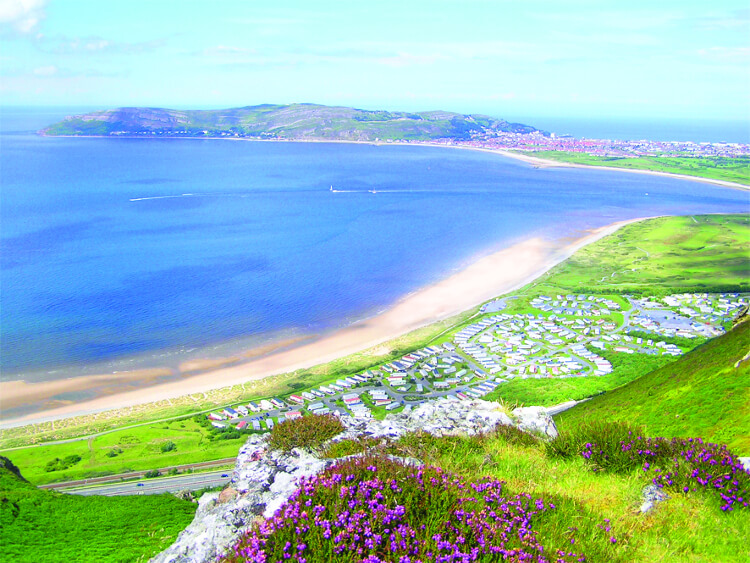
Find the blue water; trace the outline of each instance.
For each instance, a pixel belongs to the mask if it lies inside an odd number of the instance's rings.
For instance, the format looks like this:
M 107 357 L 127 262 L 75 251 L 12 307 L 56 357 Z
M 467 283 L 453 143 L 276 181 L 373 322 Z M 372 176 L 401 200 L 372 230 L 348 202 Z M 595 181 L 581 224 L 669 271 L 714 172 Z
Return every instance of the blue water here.
M 748 193 L 699 183 L 608 171 L 541 169 L 487 153 L 439 148 L 203 140 L 46 138 L 23 132 L 37 128 L 9 127 L 6 115 L 0 140 L 1 199 L 0 216 L 0 369 L 4 379 L 40 380 L 136 365 L 203 356 L 216 345 L 227 342 L 242 346 L 289 334 L 315 333 L 341 326 L 385 308 L 408 293 L 446 276 L 474 259 L 531 235 L 565 237 L 622 219 L 651 215 L 750 211 Z
M 750 144 L 750 119 L 726 120 L 682 119 L 648 119 L 600 118 L 521 116 L 513 116 L 512 121 L 530 124 L 539 129 L 562 135 L 570 135 L 577 138 L 625 140 L 643 140 L 689 142 L 732 143 Z M 505 119 L 512 120 L 507 115 Z

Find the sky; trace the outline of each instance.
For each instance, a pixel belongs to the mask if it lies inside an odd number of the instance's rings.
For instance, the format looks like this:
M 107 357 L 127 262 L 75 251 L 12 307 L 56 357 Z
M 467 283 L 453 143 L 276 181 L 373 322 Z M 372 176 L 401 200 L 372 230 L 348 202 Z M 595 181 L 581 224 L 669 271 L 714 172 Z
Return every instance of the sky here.
M 271 103 L 305 102 L 410 111 L 437 109 L 502 116 L 523 115 L 588 117 L 749 120 L 750 116 L 750 4 L 745 0 L 620 0 L 307 0 L 0 0 L 0 104 L 101 107 L 138 106 L 208 109 Z

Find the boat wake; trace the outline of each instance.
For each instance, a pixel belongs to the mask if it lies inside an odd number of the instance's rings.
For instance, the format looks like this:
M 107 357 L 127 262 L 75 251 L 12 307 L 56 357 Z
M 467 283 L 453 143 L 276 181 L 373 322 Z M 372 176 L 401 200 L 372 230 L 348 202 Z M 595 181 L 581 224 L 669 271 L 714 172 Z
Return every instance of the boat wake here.
M 164 199 L 178 198 L 187 197 L 193 197 L 200 196 L 200 194 L 193 194 L 188 193 L 184 194 L 174 195 L 154 196 L 150 196 L 137 198 L 130 198 L 129 201 L 132 202 L 153 200 Z

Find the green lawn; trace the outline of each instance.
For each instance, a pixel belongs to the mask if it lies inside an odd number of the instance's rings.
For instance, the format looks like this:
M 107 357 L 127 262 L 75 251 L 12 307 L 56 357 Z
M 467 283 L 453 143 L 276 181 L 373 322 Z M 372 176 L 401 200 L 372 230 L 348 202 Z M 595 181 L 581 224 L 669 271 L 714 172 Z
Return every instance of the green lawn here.
M 686 175 L 750 185 L 750 157 L 638 157 L 634 158 L 626 157 L 605 157 L 586 154 L 561 151 L 539 151 L 531 154 L 540 158 L 578 164 L 655 171 Z

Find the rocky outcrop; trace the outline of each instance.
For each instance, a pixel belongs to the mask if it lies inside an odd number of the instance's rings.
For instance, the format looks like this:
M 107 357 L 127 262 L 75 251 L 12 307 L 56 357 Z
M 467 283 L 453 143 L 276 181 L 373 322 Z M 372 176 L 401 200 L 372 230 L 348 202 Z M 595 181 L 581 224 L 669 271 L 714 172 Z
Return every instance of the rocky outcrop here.
M 360 436 L 397 438 L 406 433 L 420 430 L 438 436 L 462 434 L 472 435 L 481 432 L 488 432 L 500 424 L 513 425 L 514 421 L 498 403 L 478 400 L 459 402 L 444 400 L 438 400 L 422 404 L 410 412 L 388 415 L 382 422 L 372 419 L 350 418 L 342 419 L 347 427 L 347 431 L 333 440 L 338 440 Z M 554 426 L 551 417 L 539 413 Z
M 217 555 L 224 552 L 228 547 L 234 544 L 241 533 L 248 529 L 258 517 L 256 506 L 251 497 L 239 497 L 230 502 L 220 503 L 220 493 L 209 493 L 202 496 L 193 521 L 178 537 L 174 544 L 150 560 L 154 562 L 201 562 L 214 561 Z
M 288 453 L 269 448 L 266 435 L 252 435 L 240 450 L 229 487 L 220 493 L 202 496 L 194 521 L 179 536 L 172 546 L 152 559 L 152 563 L 194 563 L 212 561 L 237 541 L 240 535 L 249 529 L 258 517 L 270 517 L 289 499 L 302 478 L 315 475 L 341 460 L 321 459 L 307 451 L 295 449 Z M 390 414 L 383 421 L 343 417 L 346 428 L 334 441 L 358 437 L 397 438 L 409 432 L 421 430 L 437 436 L 464 434 L 472 435 L 492 430 L 499 424 L 515 425 L 526 431 L 551 438 L 557 436 L 556 425 L 543 407 L 519 408 L 508 414 L 499 404 L 480 400 L 459 402 L 440 400 L 423 404 L 408 413 Z M 410 463 L 419 464 L 418 460 L 406 460 Z

